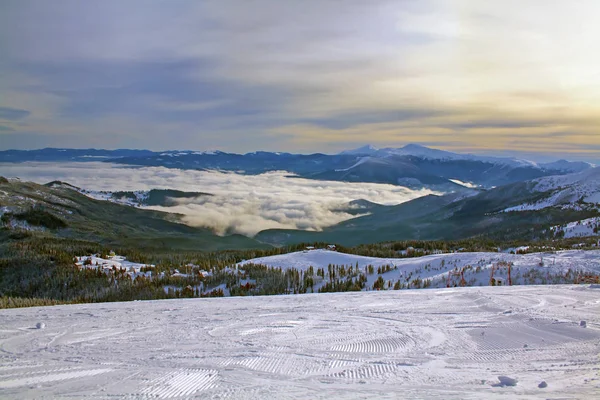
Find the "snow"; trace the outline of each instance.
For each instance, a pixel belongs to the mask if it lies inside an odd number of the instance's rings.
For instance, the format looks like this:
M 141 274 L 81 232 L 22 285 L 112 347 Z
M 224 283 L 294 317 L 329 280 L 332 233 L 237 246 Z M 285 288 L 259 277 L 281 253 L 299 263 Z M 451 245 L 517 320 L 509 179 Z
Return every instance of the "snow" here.
M 77 190 L 82 194 L 88 197 L 98 200 L 107 201 L 119 204 L 126 205 L 134 207 L 141 207 L 148 198 L 149 196 L 149 191 L 140 190 L 132 192 L 135 197 L 135 200 L 129 197 L 113 197 L 113 192 L 107 191 L 96 191 L 84 189 Z
M 562 196 L 562 192 L 558 192 L 546 198 L 535 203 L 528 203 L 522 204 L 504 209 L 503 212 L 526 211 L 530 211 L 539 210 L 550 207 L 554 206 L 560 203 L 560 199 Z
M 549 163 L 537 163 L 533 161 L 511 157 L 498 157 L 456 153 L 432 148 L 417 144 L 408 144 L 400 148 L 385 148 L 379 149 L 373 146 L 368 145 L 355 149 L 341 152 L 340 155 L 366 155 L 378 157 L 387 157 L 397 155 L 409 155 L 419 157 L 424 159 L 443 160 L 462 160 L 479 161 L 513 168 L 528 167 L 546 170 L 553 170 L 563 172 L 580 172 L 596 166 L 586 162 L 573 162 L 565 160 L 560 160 Z
M 563 188 L 563 187 L 577 185 L 581 191 L 593 191 L 595 192 L 599 190 L 600 182 L 600 167 L 591 168 L 582 172 L 564 175 L 560 175 L 541 178 L 533 181 L 536 182 L 535 189 L 540 192 Z
M 507 287 L 463 288 L 359 293 L 313 294 L 304 295 L 171 300 L 89 304 L 0 310 L 0 394 L 5 399 L 62 398 L 284 399 L 429 398 L 443 399 L 504 398 L 596 398 L 600 388 L 597 359 L 600 352 L 600 303 L 598 290 L 582 286 L 517 286 Z M 40 322 L 46 325 L 45 329 L 32 329 Z M 580 321 L 586 321 L 587 328 L 580 327 Z M 548 387 L 538 387 L 543 380 Z
M 583 237 L 596 236 L 600 234 L 600 232 L 594 232 L 595 227 L 600 227 L 600 217 L 595 217 L 587 219 L 571 222 L 565 225 L 554 226 L 549 229 L 556 232 L 560 230 L 564 231 L 564 238 Z
M 429 148 L 418 144 L 409 144 L 401 148 L 387 148 L 379 150 L 377 154 L 386 155 L 411 155 L 426 159 L 443 160 L 463 160 L 478 161 L 507 166 L 514 168 L 527 167 L 539 168 L 538 164 L 532 161 L 506 157 L 496 157 L 482 156 L 470 154 L 463 154 Z
M 533 204 L 528 203 L 515 206 L 504 209 L 503 212 L 518 211 L 538 210 L 549 207 L 560 206 L 567 208 L 578 209 L 582 207 L 576 203 L 582 199 L 584 203 L 593 204 L 600 203 L 600 167 L 595 167 L 578 173 L 540 178 L 532 181 L 534 186 L 532 190 L 535 192 L 550 192 L 547 197 Z
M 448 180 L 456 184 L 469 188 L 477 188 L 480 186 L 469 182 L 464 182 L 457 179 L 450 179 Z
M 371 289 L 379 275 L 391 286 L 397 281 L 405 284 L 417 278 L 430 280 L 431 287 L 446 288 L 450 272 L 464 270 L 464 276 L 468 286 L 480 286 L 489 284 L 492 267 L 505 263 L 512 263 L 511 279 L 513 284 L 566 283 L 574 282 L 572 278 L 565 278 L 569 272 L 575 273 L 600 275 L 600 250 L 573 250 L 541 253 L 515 254 L 487 252 L 469 252 L 438 254 L 409 258 L 383 258 L 367 257 L 318 249 L 259 258 L 243 261 L 240 266 L 250 263 L 285 269 L 293 268 L 306 272 L 311 265 L 315 271 L 322 267 L 327 274 L 329 264 L 348 267 L 358 265 L 363 273 L 367 266 L 372 265 L 376 273 L 368 274 L 366 289 Z M 494 278 L 507 278 L 507 271 L 503 269 L 495 272 Z M 392 270 L 381 274 L 376 274 L 377 268 L 390 265 Z M 528 251 L 529 247 L 520 247 L 513 251 Z M 540 260 L 544 265 L 540 267 Z
M 107 273 L 111 273 L 113 270 L 113 266 L 117 271 L 122 269 L 133 279 L 139 276 L 150 277 L 152 276 L 151 271 L 141 272 L 141 268 L 154 268 L 156 265 L 137 263 L 129 261 L 124 257 L 117 255 L 111 256 L 107 256 L 107 258 L 102 258 L 96 255 L 89 256 L 82 256 L 76 257 L 76 266 L 81 269 L 93 269 L 95 270 L 100 269 Z M 90 264 L 86 266 L 86 261 L 89 260 Z
M 580 172 L 596 166 L 596 165 L 586 162 L 572 162 L 565 160 L 559 160 L 554 162 L 540 164 L 540 168 L 541 167 L 548 170 L 554 170 L 568 172 Z
M 347 168 L 343 169 L 338 169 L 334 170 L 337 172 L 341 172 L 348 171 L 357 167 L 358 166 L 363 164 L 371 160 L 371 157 L 361 157 L 355 164 Z

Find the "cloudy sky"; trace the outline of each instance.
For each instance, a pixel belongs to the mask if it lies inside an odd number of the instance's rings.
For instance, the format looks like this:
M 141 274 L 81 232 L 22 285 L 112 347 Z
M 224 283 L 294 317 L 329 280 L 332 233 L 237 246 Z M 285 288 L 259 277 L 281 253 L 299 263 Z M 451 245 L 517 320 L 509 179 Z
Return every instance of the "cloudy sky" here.
M 449 150 L 488 153 L 554 154 L 573 159 L 598 159 L 600 140 L 600 1 L 596 0 L 285 0 L 101 0 L 2 0 L 0 4 L 0 148 L 78 147 L 219 150 L 245 152 L 261 149 L 298 152 L 333 152 L 369 143 L 378 146 L 399 146 L 413 142 Z

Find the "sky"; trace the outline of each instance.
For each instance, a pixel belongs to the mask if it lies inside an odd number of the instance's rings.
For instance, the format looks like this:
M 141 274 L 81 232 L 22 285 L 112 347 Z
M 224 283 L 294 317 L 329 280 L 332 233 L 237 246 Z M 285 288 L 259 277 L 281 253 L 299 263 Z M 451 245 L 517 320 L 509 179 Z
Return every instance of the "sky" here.
M 121 0 L 2 0 L 0 10 L 0 149 L 18 148 L 71 147 L 218 150 L 243 153 L 258 150 L 298 152 L 335 152 L 368 144 L 385 147 L 416 143 L 445 150 L 500 155 L 554 156 L 571 159 L 599 160 L 600 144 L 600 2 L 596 0 L 317 0 Z

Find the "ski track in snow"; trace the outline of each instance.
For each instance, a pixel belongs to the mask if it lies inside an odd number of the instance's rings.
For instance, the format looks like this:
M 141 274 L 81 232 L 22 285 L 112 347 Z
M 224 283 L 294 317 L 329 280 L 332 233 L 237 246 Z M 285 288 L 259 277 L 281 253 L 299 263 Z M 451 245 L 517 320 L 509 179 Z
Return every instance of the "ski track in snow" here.
M 58 398 L 254 399 L 337 398 L 412 398 L 546 398 L 551 397 L 592 398 L 600 392 L 600 290 L 594 286 L 554 286 L 471 287 L 462 288 L 208 299 L 195 299 L 93 304 L 0 310 L 0 397 L 9 399 Z M 517 387 L 493 387 L 501 374 L 518 379 Z M 37 322 L 45 322 L 46 329 L 34 329 Z M 549 383 L 546 389 L 536 387 L 543 380 Z M 579 326 L 584 319 L 588 327 Z

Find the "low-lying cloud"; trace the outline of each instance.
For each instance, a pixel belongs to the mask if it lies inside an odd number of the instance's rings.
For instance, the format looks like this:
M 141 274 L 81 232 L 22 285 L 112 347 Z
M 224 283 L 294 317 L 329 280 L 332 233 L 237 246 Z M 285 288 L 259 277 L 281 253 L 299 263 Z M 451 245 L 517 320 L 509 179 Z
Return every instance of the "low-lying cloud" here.
M 351 200 L 362 199 L 381 204 L 393 205 L 432 193 L 428 190 L 413 190 L 403 187 L 385 184 L 320 181 L 292 177 L 289 173 L 283 171 L 271 172 L 259 175 L 244 175 L 211 171 L 180 170 L 161 167 L 134 167 L 96 162 L 84 163 L 38 163 L 0 164 L 0 175 L 40 183 L 59 180 L 90 190 L 101 191 L 167 189 L 210 193 L 214 196 L 203 196 L 193 199 L 177 199 L 173 207 L 150 207 L 158 210 L 183 214 L 185 224 L 213 228 L 218 234 L 239 233 L 251 236 L 262 230 L 274 228 L 318 230 L 353 217 L 350 213 L 337 211 Z

